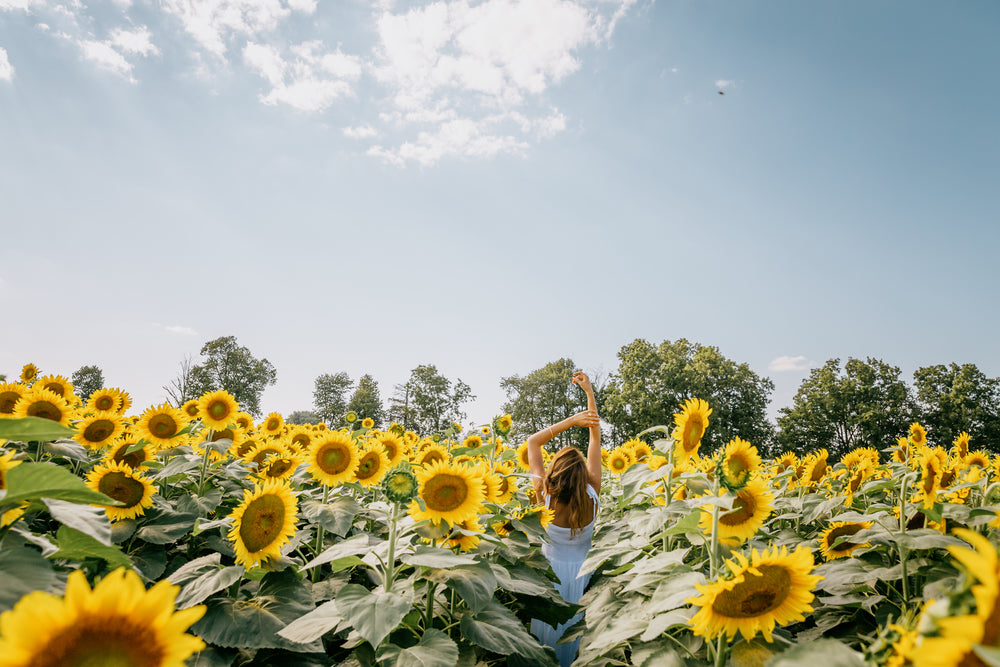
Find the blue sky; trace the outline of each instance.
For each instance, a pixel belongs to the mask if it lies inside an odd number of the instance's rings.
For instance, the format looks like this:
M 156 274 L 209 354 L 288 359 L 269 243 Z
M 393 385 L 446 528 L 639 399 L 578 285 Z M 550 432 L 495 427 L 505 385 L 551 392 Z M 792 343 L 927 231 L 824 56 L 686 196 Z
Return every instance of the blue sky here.
M 710 345 L 776 381 L 771 413 L 788 403 L 808 369 L 832 358 L 875 356 L 911 372 L 922 365 L 971 361 L 992 377 L 1000 374 L 995 338 L 1000 160 L 1000 95 L 996 88 L 998 3 L 595 0 L 444 0 L 434 3 L 286 0 L 122 0 L 88 4 L 50 0 L 0 0 L 0 304 L 8 324 L 0 335 L 0 371 L 15 375 L 27 361 L 66 375 L 85 363 L 102 366 L 108 383 L 131 391 L 139 409 L 160 400 L 181 359 L 218 335 L 231 335 L 276 365 L 279 383 L 264 393 L 265 410 L 308 409 L 315 375 L 326 372 L 372 373 L 385 395 L 419 363 L 468 382 L 480 399 L 469 409 L 470 421 L 490 419 L 503 401 L 498 379 L 568 356 L 585 369 L 613 372 L 619 348 L 638 336 L 654 342 L 682 337 Z

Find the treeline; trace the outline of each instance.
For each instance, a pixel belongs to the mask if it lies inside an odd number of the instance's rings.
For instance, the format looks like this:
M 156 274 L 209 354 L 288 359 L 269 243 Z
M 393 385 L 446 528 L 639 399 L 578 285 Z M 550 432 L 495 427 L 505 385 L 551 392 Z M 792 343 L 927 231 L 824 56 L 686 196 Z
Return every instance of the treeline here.
M 775 424 L 766 416 L 775 384 L 748 367 L 722 356 L 718 348 L 681 339 L 654 344 L 638 338 L 618 350 L 618 369 L 607 375 L 591 373 L 599 410 L 607 425 L 606 442 L 616 445 L 651 426 L 671 424 L 673 415 L 688 397 L 707 399 L 713 411 L 703 443 L 708 452 L 739 436 L 755 444 L 764 456 L 789 451 L 799 454 L 825 447 L 833 460 L 858 446 L 889 447 L 917 420 L 927 429 L 929 443 L 948 448 L 961 431 L 971 434 L 971 447 L 1000 454 L 1000 379 L 987 376 L 972 363 L 918 367 L 908 383 L 899 368 L 878 359 L 832 359 L 810 372 L 799 387 L 791 406 L 780 410 Z M 343 371 L 316 376 L 311 408 L 286 415 L 286 422 L 342 426 L 349 411 L 382 427 L 393 421 L 420 433 L 435 433 L 466 419 L 464 407 L 476 397 L 464 381 L 443 376 L 434 365 L 420 365 L 383 400 L 378 382 L 368 373 L 355 380 Z M 211 340 L 201 348 L 201 360 L 184 359 L 177 377 L 163 388 L 175 406 L 210 390 L 227 388 L 246 411 L 260 418 L 262 391 L 276 382 L 276 371 L 268 359 L 258 359 L 231 336 Z M 516 443 L 544 427 L 587 407 L 583 395 L 571 382 L 572 372 L 579 367 L 572 359 L 561 358 L 523 375 L 506 376 L 499 381 L 508 398 L 496 412 L 512 414 L 515 425 L 508 439 Z M 103 386 L 103 375 L 97 366 L 85 366 L 73 374 L 73 382 L 82 397 Z M 561 433 L 561 443 L 586 447 L 584 431 Z

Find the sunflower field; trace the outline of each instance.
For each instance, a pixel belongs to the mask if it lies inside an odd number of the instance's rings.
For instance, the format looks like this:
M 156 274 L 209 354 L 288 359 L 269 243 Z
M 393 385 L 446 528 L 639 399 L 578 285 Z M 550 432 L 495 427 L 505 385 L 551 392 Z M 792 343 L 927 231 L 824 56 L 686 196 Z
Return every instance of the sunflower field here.
M 68 379 L 26 365 L 19 382 L 0 384 L 0 666 L 106 666 L 395 665 L 429 667 L 559 664 L 528 630 L 532 618 L 556 625 L 587 611 L 563 640 L 582 639 L 576 665 L 820 665 L 953 666 L 1000 665 L 1000 564 L 996 548 L 1000 460 L 975 449 L 964 434 L 951 443 L 930 443 L 919 423 L 895 443 L 872 443 L 832 462 L 824 450 L 763 460 L 752 443 L 736 438 L 716 452 L 700 451 L 712 408 L 697 398 L 682 405 L 673 424 L 653 426 L 604 456 L 605 476 L 594 544 L 582 570 L 594 574 L 579 607 L 561 600 L 554 586 L 555 576 L 539 548 L 552 513 L 532 502 L 525 448 L 508 446 L 509 415 L 470 432 L 457 425 L 441 434 L 416 434 L 394 425 L 383 431 L 348 414 L 349 428 L 288 424 L 275 412 L 256 423 L 226 391 L 211 392 L 178 408 L 167 404 L 132 411 L 128 392 L 107 387 L 80 401 Z

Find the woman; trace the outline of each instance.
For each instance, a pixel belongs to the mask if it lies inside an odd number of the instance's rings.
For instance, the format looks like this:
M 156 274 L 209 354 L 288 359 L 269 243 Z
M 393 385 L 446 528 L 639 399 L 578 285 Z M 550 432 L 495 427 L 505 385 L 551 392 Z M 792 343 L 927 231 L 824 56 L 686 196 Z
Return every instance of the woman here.
M 590 578 L 590 573 L 579 577 L 579 570 L 590 548 L 598 509 L 601 480 L 601 452 L 599 419 L 592 387 L 586 374 L 579 371 L 573 374 L 573 382 L 581 387 L 587 396 L 588 409 L 534 434 L 527 439 L 529 470 L 532 475 L 535 495 L 545 506 L 553 510 L 554 518 L 547 528 L 550 541 L 541 548 L 561 582 L 556 588 L 564 599 L 572 603 L 578 603 Z M 532 621 L 531 630 L 542 643 L 554 647 L 562 667 L 567 667 L 575 660 L 580 640 L 556 646 L 565 629 L 579 621 L 583 612 L 556 628 L 536 619 Z M 574 447 L 566 446 L 557 453 L 546 471 L 543 460 L 542 446 L 560 433 L 573 427 L 589 428 L 588 454 L 586 460 Z

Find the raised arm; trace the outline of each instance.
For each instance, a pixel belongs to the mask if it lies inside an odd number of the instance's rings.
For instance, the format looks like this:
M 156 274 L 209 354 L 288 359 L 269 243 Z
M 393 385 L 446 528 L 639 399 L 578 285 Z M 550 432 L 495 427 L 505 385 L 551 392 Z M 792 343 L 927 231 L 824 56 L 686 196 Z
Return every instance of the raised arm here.
M 541 447 L 561 432 L 575 426 L 591 428 L 591 440 L 590 449 L 594 448 L 594 439 L 593 430 L 596 426 L 598 433 L 597 437 L 598 489 L 599 491 L 600 465 L 599 418 L 595 409 L 589 409 L 571 416 L 557 423 L 543 429 L 530 436 L 527 441 L 528 463 L 536 498 L 541 502 L 545 469 Z M 589 461 L 590 454 L 588 449 L 588 472 L 591 468 Z
M 601 433 L 599 419 L 595 423 L 589 425 L 589 440 L 587 458 L 587 462 L 590 484 L 599 494 L 601 485 L 602 470 L 601 453 Z M 573 382 L 579 385 L 587 395 L 588 411 L 597 416 L 595 396 L 588 376 L 581 371 L 576 371 L 573 377 Z

